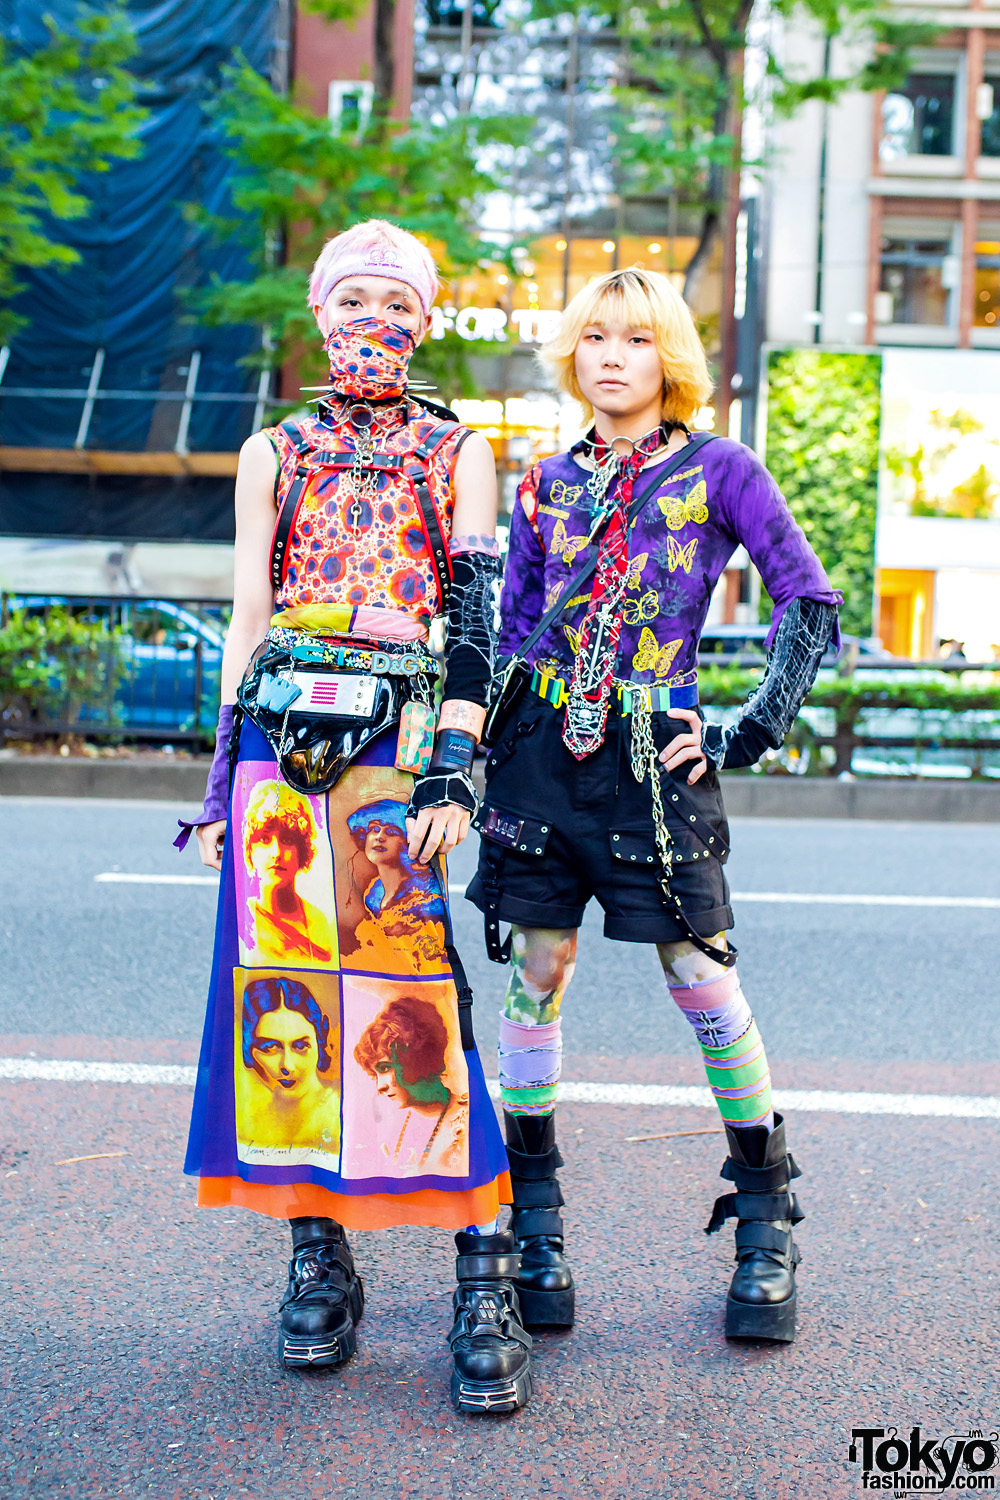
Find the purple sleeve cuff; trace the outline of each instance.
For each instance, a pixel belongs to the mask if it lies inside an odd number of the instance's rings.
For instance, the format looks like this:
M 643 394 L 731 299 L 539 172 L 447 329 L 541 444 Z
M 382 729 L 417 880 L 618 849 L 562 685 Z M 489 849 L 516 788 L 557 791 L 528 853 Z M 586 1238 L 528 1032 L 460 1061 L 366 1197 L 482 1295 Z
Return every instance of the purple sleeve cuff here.
M 216 734 L 215 750 L 209 773 L 203 806 L 200 813 L 191 821 L 178 819 L 181 832 L 174 841 L 174 847 L 184 850 L 194 828 L 227 819 L 229 802 L 229 781 L 228 748 L 234 720 L 234 705 L 224 704 L 220 709 Z

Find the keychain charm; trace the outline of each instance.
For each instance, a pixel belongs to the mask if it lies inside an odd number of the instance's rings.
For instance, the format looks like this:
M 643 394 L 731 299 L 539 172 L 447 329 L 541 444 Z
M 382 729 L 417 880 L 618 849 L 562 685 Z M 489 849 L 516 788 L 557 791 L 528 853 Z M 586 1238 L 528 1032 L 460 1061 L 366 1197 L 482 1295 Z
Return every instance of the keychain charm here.
M 412 699 L 404 705 L 401 716 L 394 764 L 396 769 L 423 776 L 429 767 L 435 739 L 436 715 L 432 706 Z

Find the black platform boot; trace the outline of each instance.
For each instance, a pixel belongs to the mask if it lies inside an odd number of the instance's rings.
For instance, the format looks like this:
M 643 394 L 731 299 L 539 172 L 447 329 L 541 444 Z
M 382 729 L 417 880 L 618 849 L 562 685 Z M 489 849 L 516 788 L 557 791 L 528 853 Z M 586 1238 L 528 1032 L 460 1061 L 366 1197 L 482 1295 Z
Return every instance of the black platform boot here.
M 531 1337 L 522 1326 L 517 1293 L 512 1284 L 520 1263 L 510 1233 L 482 1236 L 461 1232 L 456 1234 L 458 1287 L 454 1295 L 455 1324 L 448 1338 L 455 1365 L 451 1381 L 451 1397 L 459 1412 L 480 1413 L 513 1411 L 527 1403 L 532 1393 Z
M 555 1170 L 564 1163 L 555 1142 L 554 1115 L 521 1116 L 503 1112 L 513 1197 L 510 1228 L 522 1261 L 515 1283 L 526 1327 L 571 1326 L 574 1319 L 575 1292 L 571 1269 L 564 1255 L 563 1220 L 559 1211 L 564 1202 Z
M 355 1326 L 361 1319 L 364 1303 L 363 1285 L 356 1272 L 343 1228 L 333 1220 L 320 1218 L 298 1218 L 291 1221 L 293 1247 L 287 1295 L 281 1306 L 279 1355 L 287 1367 L 336 1365 L 348 1359 L 356 1350 Z
M 791 1342 L 795 1337 L 796 1302 L 795 1269 L 801 1258 L 792 1236 L 792 1228 L 803 1219 L 796 1197 L 788 1191 L 791 1180 L 801 1175 L 791 1155 L 786 1152 L 783 1117 L 775 1115 L 775 1127 L 769 1134 L 762 1125 L 738 1130 L 726 1125 L 730 1153 L 719 1175 L 736 1184 L 737 1192 L 717 1199 L 706 1234 L 719 1230 L 727 1219 L 738 1219 L 735 1237 L 737 1266 L 727 1298 L 725 1337 Z

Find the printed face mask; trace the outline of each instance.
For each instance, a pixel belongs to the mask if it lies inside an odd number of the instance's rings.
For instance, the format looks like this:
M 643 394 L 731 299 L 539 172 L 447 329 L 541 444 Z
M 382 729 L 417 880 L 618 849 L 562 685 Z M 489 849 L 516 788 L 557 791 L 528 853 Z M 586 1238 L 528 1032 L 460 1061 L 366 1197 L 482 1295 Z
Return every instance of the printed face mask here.
M 401 396 L 405 393 L 408 364 L 417 345 L 415 335 L 407 329 L 377 318 L 367 317 L 339 325 L 332 330 L 324 343 L 331 362 L 330 381 L 336 393 L 363 399 L 383 400 Z

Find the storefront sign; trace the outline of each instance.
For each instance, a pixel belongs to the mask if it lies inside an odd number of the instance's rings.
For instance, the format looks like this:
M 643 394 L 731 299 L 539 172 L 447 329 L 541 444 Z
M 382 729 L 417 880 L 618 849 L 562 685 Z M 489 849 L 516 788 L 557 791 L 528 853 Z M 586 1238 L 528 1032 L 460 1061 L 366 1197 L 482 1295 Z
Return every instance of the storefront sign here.
M 509 339 L 528 344 L 542 344 L 553 338 L 558 331 L 561 315 L 558 310 L 526 309 L 515 309 L 508 315 L 502 308 L 470 306 L 459 309 L 451 305 L 432 308 L 431 335 L 432 339 L 443 339 L 448 331 L 455 331 L 461 339 L 505 342 Z

